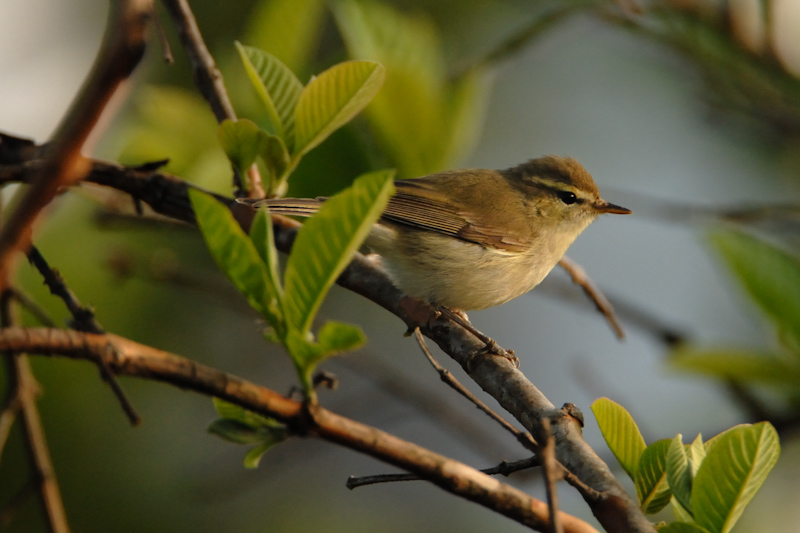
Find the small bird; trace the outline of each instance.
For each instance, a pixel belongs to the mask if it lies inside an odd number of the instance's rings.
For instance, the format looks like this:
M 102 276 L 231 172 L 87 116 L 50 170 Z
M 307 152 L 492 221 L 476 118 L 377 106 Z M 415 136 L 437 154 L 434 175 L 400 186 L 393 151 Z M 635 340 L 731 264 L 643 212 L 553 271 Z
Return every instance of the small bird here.
M 603 201 L 590 174 L 573 158 L 546 156 L 503 170 L 469 169 L 447 171 L 413 179 L 395 180 L 396 191 L 366 240 L 366 247 L 379 255 L 394 284 L 404 292 L 431 304 L 457 311 L 480 310 L 504 303 L 533 289 L 559 261 L 577 236 L 600 214 L 630 214 L 631 210 Z M 256 207 L 266 205 L 273 214 L 311 216 L 326 199 L 288 199 L 264 199 L 250 204 Z

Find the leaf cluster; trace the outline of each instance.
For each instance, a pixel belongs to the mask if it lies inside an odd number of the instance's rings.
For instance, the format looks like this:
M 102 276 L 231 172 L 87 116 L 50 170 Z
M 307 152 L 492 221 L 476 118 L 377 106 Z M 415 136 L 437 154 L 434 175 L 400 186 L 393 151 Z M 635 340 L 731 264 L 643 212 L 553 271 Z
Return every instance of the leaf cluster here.
M 620 405 L 607 398 L 600 398 L 593 403 L 592 408 L 606 442 L 622 467 L 634 482 L 641 510 L 647 514 L 657 513 L 670 503 L 678 520 L 662 527 L 658 531 L 669 533 L 727 533 L 731 530 L 778 460 L 780 448 L 777 432 L 769 422 L 736 426 L 704 442 L 700 434 L 689 444 L 684 444 L 680 433 L 672 439 L 663 439 L 647 445 L 631 415 Z
M 228 209 L 211 196 L 196 190 L 189 191 L 197 222 L 208 248 L 218 265 L 248 302 L 269 324 L 264 337 L 283 345 L 293 362 L 308 402 L 316 402 L 312 379 L 316 366 L 327 357 L 357 348 L 365 342 L 363 332 L 356 326 L 329 320 L 313 334 L 312 325 L 325 296 L 376 222 L 394 191 L 393 183 L 394 171 L 377 171 L 358 177 L 351 187 L 327 200 L 318 211 L 299 231 L 281 279 L 269 212 L 266 207 L 259 209 L 247 236 Z M 250 80 L 270 117 L 272 131 L 266 131 L 250 120 L 224 121 L 219 128 L 219 139 L 235 171 L 243 174 L 259 157 L 267 171 L 264 180 L 265 189 L 271 196 L 283 194 L 290 176 L 302 157 L 360 112 L 374 97 L 383 82 L 384 68 L 373 61 L 349 61 L 335 65 L 314 78 L 304 87 L 291 70 L 270 53 L 236 43 Z M 246 465 L 255 466 L 263 453 L 286 436 L 276 429 L 277 422 L 216 402 L 217 410 L 223 418 L 212 423 L 211 431 L 235 442 L 258 445 L 247 455 Z

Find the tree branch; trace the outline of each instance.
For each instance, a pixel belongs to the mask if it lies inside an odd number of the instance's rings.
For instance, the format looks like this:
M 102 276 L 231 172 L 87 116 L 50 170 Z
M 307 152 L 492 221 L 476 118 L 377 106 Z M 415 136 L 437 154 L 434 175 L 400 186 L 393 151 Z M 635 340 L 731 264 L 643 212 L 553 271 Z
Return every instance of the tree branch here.
M 317 405 L 310 406 L 294 401 L 253 383 L 181 357 L 111 334 L 104 335 L 46 328 L 23 328 L 13 327 L 0 330 L 0 351 L 36 353 L 92 360 L 102 357 L 114 373 L 160 381 L 222 399 L 285 423 L 293 434 L 320 438 L 366 454 L 423 477 L 446 491 L 484 506 L 529 527 L 542 531 L 547 530 L 549 523 L 547 505 L 466 465 L 435 453 L 374 428 L 338 415 Z M 567 532 L 586 532 L 597 531 L 588 524 L 563 512 L 558 514 Z
M 71 185 L 83 178 L 90 168 L 90 162 L 84 158 L 81 152 L 108 104 L 141 59 L 145 49 L 146 27 L 152 11 L 152 0 L 121 0 L 112 4 L 103 43 L 93 67 L 83 87 L 56 131 L 40 172 L 33 181 L 33 186 L 23 192 L 21 200 L 0 232 L 0 291 L 7 286 L 9 274 L 16 251 L 28 249 L 31 237 L 31 227 L 41 211 L 55 196 L 60 188 Z
M 9 391 L 2 422 L 10 428 L 14 414 L 18 413 L 22 423 L 33 475 L 32 483 L 37 489 L 46 513 L 49 530 L 53 533 L 66 533 L 70 531 L 55 472 L 50 455 L 40 415 L 36 403 L 36 399 L 39 389 L 30 367 L 30 363 L 23 351 L 7 353 L 5 359 Z M 0 323 L 7 327 L 12 321 L 10 302 L 12 295 L 6 290 L 0 297 Z M 0 444 L 4 444 L 5 436 L 0 434 Z

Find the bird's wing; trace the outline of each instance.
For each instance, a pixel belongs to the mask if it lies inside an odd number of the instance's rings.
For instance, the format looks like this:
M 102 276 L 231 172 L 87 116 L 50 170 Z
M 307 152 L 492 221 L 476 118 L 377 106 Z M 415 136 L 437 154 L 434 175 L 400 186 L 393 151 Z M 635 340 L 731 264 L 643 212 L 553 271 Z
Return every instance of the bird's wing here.
M 276 214 L 306 217 L 310 217 L 317 211 L 324 201 L 324 198 L 281 198 L 261 200 L 253 200 L 245 198 L 241 198 L 236 201 L 256 208 L 261 207 L 267 207 L 272 214 Z
M 421 230 L 439 233 L 489 248 L 515 253 L 523 251 L 528 248 L 526 244 L 497 230 L 489 224 L 481 224 L 481 220 L 462 204 L 457 197 L 442 191 L 441 185 L 433 187 L 427 179 L 399 180 L 395 182 L 396 192 L 391 198 L 382 216 L 382 220 L 415 228 Z

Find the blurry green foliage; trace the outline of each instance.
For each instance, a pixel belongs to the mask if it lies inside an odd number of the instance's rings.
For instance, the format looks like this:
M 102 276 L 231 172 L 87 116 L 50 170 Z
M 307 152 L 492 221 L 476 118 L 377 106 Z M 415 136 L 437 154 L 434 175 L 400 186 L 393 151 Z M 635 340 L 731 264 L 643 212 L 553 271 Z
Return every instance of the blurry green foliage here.
M 415 177 L 447 169 L 468 151 L 476 142 L 488 98 L 489 78 L 485 69 L 471 69 L 454 78 L 450 78 L 437 30 L 424 14 L 410 15 L 404 14 L 385 3 L 357 0 L 338 0 L 332 4 L 337 22 L 350 54 L 354 58 L 376 60 L 387 68 L 387 76 L 384 88 L 367 111 L 371 126 L 401 177 Z
M 728 267 L 776 332 L 777 341 L 775 349 L 715 348 L 710 349 L 694 346 L 680 347 L 671 354 L 671 363 L 678 368 L 737 383 L 741 386 L 768 386 L 773 392 L 778 393 L 796 411 L 800 397 L 800 259 L 782 248 L 751 235 L 738 231 L 718 231 L 712 234 L 711 243 L 719 252 Z

